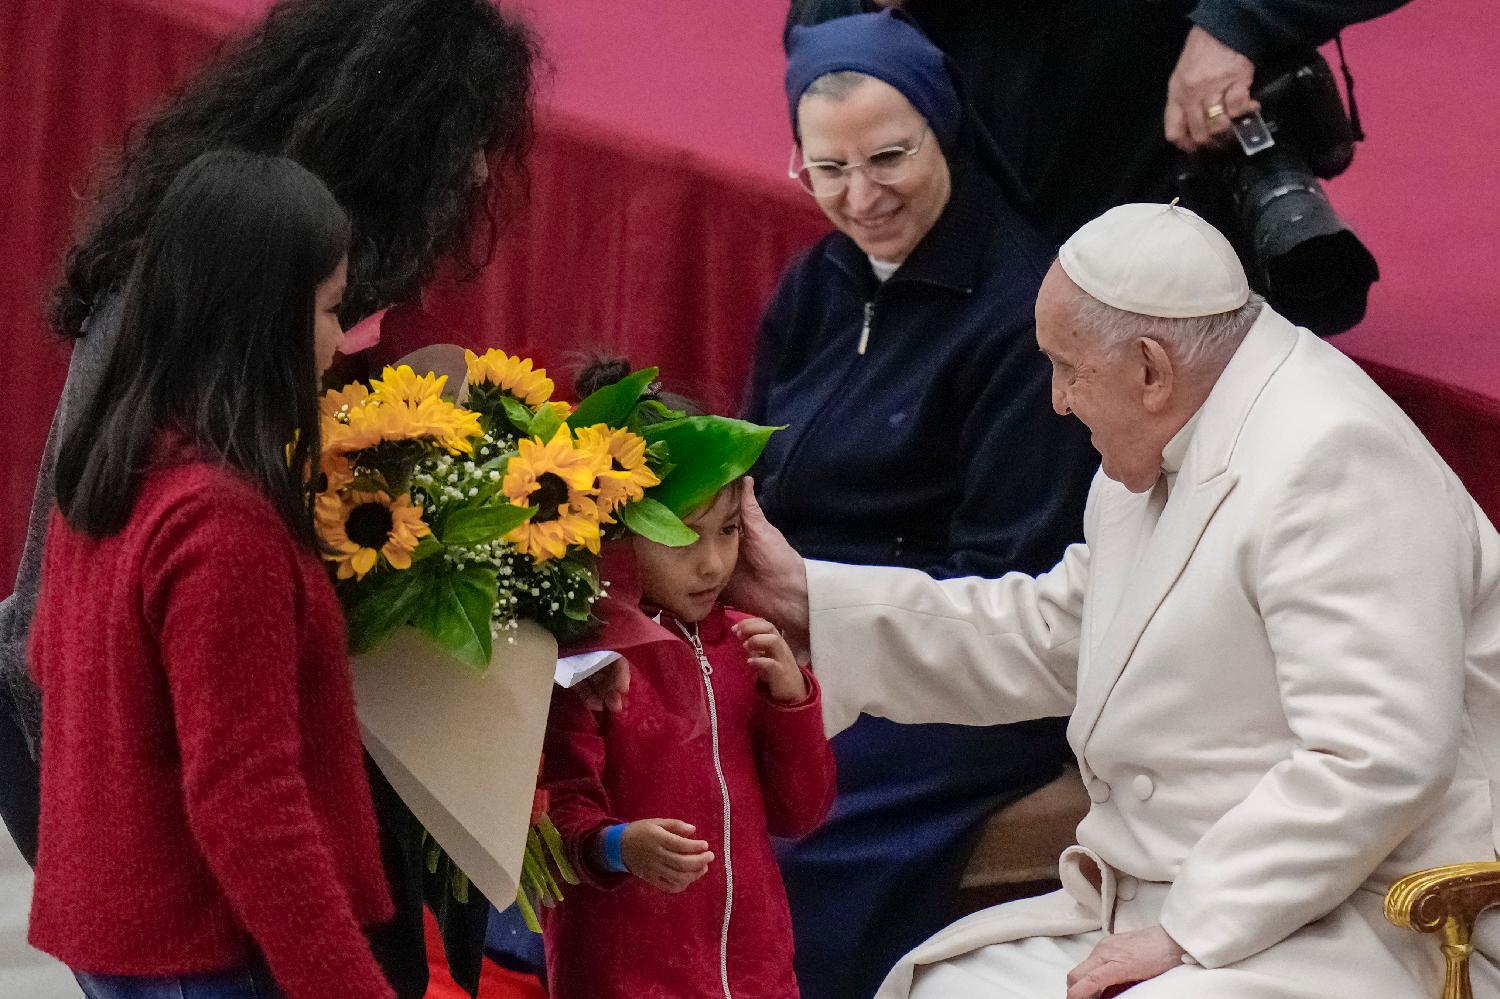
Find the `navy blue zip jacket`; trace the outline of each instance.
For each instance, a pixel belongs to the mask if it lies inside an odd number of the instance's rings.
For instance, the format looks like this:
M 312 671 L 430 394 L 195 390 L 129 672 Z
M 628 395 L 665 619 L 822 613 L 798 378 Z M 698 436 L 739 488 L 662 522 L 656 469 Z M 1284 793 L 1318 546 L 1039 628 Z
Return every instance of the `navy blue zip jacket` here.
M 914 567 L 940 577 L 1049 569 L 1082 533 L 1082 509 L 1097 460 L 1082 424 L 1051 411 L 1049 366 L 1033 337 L 1034 299 L 1051 256 L 980 171 L 955 166 L 949 205 L 901 267 L 882 286 L 855 242 L 839 232 L 827 236 L 791 266 L 765 316 L 748 405 L 750 419 L 789 427 L 773 437 L 758 472 L 759 494 L 768 516 L 804 556 L 855 563 Z M 987 728 L 935 725 L 905 726 L 866 716 L 832 741 L 840 786 L 833 813 L 820 831 L 778 851 L 794 922 L 796 971 L 804 999 L 868 999 L 898 957 L 951 921 L 958 881 L 980 823 L 998 807 L 1055 777 L 1068 755 L 1061 719 Z
M 831 232 L 789 267 L 763 319 L 745 417 L 789 428 L 774 435 L 756 471 L 760 500 L 769 518 L 805 557 L 844 562 L 915 567 L 938 577 L 1044 571 L 1056 564 L 1067 544 L 1081 538 L 1082 508 L 1098 460 L 1081 422 L 1055 414 L 1050 403 L 1050 367 L 1034 339 L 1034 299 L 1053 254 L 1004 202 L 983 172 L 958 164 L 949 201 L 933 228 L 883 286 L 853 239 Z

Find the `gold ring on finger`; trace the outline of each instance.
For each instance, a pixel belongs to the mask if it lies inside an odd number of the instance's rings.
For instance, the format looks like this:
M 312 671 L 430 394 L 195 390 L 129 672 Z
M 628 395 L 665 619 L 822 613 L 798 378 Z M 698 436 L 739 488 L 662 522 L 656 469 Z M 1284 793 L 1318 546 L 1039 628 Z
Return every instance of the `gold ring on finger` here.
M 1225 113 L 1225 106 L 1221 103 L 1216 103 L 1206 108 L 1206 116 L 1211 119 L 1223 116 Z

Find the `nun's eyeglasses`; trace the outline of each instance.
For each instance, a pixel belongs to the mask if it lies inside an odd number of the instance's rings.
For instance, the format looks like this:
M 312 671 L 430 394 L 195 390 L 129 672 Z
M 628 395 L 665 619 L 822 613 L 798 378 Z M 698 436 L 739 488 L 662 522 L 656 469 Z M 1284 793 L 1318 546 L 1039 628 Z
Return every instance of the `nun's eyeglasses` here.
M 926 128 L 913 146 L 895 145 L 876 151 L 860 162 L 845 164 L 830 160 L 801 161 L 800 147 L 794 147 L 789 161 L 788 176 L 797 180 L 808 193 L 819 199 L 831 199 L 842 195 L 847 188 L 850 175 L 857 170 L 862 171 L 872 182 L 884 186 L 901 183 L 910 175 L 914 158 L 920 151 L 931 128 Z

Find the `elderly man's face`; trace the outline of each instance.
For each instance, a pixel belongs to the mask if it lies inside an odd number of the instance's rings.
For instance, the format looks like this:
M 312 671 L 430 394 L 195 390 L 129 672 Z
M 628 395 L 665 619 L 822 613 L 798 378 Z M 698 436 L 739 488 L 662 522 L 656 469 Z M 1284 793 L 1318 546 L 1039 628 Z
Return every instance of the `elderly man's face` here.
M 1150 491 L 1161 472 L 1162 442 L 1157 439 L 1158 430 L 1145 403 L 1143 366 L 1127 351 L 1102 347 L 1090 331 L 1080 329 L 1076 323 L 1080 291 L 1055 262 L 1042 284 L 1036 306 L 1036 333 L 1038 345 L 1052 363 L 1052 404 L 1059 415 L 1075 415 L 1090 429 L 1093 445 L 1100 454 L 1103 473 L 1135 492 Z
M 872 153 L 898 146 L 917 150 L 899 183 L 878 184 L 860 169 L 850 172 L 846 189 L 835 197 L 817 199 L 829 220 L 870 256 L 886 262 L 902 262 L 929 231 L 947 204 L 951 189 L 949 169 L 941 148 L 921 115 L 899 91 L 882 81 L 871 77 L 839 99 L 817 96 L 804 98 L 797 111 L 804 161 L 829 161 L 844 164 L 864 162 Z

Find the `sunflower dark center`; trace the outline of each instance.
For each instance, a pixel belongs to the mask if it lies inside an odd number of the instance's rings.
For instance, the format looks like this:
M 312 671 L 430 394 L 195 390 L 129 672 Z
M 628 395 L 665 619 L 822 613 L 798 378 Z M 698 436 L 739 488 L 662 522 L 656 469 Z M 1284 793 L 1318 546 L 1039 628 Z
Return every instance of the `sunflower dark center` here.
M 385 544 L 394 525 L 392 515 L 385 505 L 374 502 L 366 502 L 355 507 L 348 516 L 345 527 L 346 533 L 350 540 L 361 547 L 368 548 L 379 548 Z
M 566 482 L 554 473 L 545 473 L 537 478 L 537 487 L 530 497 L 530 502 L 538 511 L 532 518 L 533 523 L 547 522 L 558 519 L 562 507 L 566 504 L 569 497 L 569 489 Z

